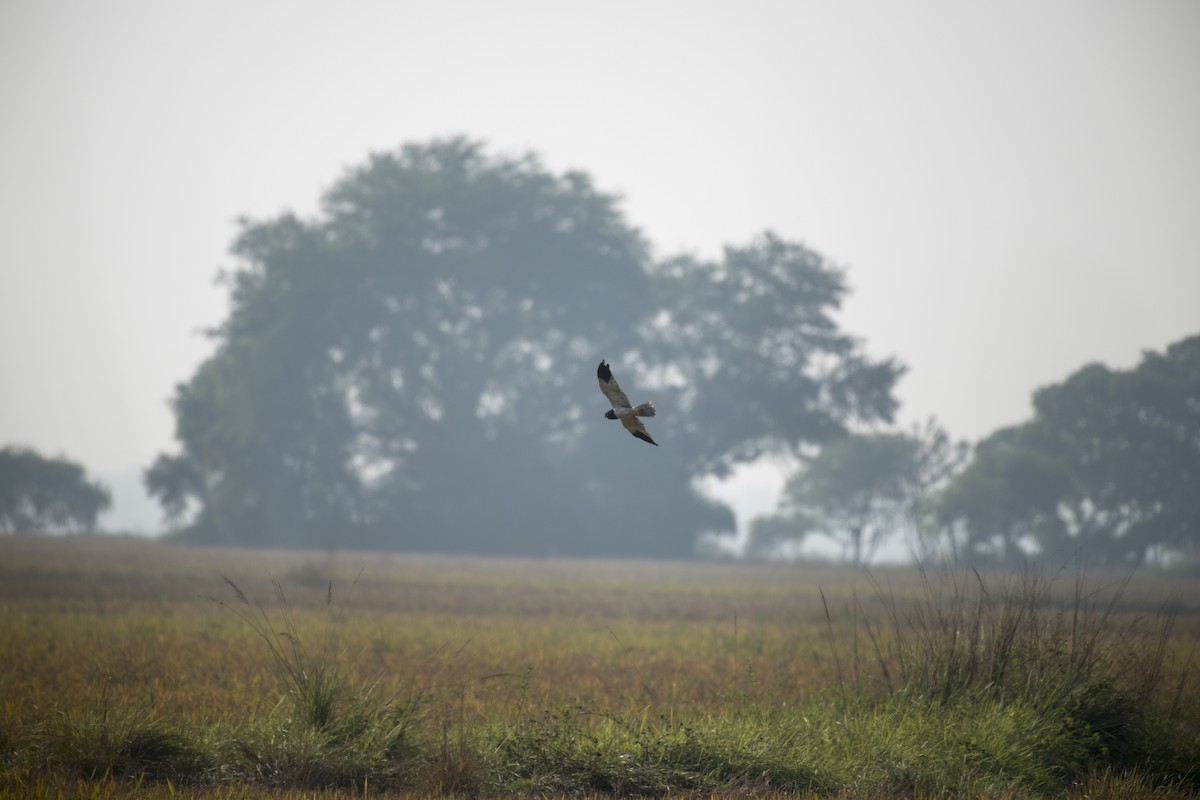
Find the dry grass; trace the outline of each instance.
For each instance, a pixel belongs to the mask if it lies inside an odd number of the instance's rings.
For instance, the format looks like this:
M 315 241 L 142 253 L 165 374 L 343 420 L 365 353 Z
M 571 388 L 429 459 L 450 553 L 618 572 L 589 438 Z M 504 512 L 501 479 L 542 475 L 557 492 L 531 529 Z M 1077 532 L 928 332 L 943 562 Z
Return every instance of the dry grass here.
M 278 702 L 278 688 L 255 631 L 211 600 L 235 601 L 224 575 L 259 603 L 274 605 L 274 580 L 286 588 L 294 627 L 309 641 L 321 641 L 332 618 L 326 595 L 332 581 L 334 610 L 349 606 L 337 626 L 340 654 L 355 681 L 380 677 L 393 690 L 437 672 L 443 684 L 455 686 L 468 713 L 506 717 L 520 704 L 531 708 L 583 701 L 614 709 L 717 711 L 738 699 L 784 702 L 818 691 L 832 677 L 818 582 L 850 604 L 849 572 L 692 564 L 457 559 L 444 557 L 189 549 L 136 541 L 0 539 L 0 633 L 10 645 L 5 655 L 6 711 L 23 718 L 53 697 L 69 707 L 93 700 L 101 690 L 130 694 L 172 716 L 205 724 L 248 711 L 265 714 Z M 361 574 L 351 596 L 342 596 Z
M 663 759 L 678 758 L 718 774 L 733 767 L 713 754 L 711 743 L 752 735 L 721 722 L 735 719 L 780 720 L 803 732 L 799 716 L 828 688 L 880 677 L 877 654 L 895 652 L 896 610 L 927 596 L 930 586 L 914 569 L 877 570 L 870 580 L 860 571 L 831 567 L 455 558 L 431 556 L 193 549 L 137 540 L 98 538 L 0 538 L 0 751 L 10 754 L 0 777 L 0 796 L 72 796 L 75 778 L 41 776 L 14 758 L 23 737 L 47 734 L 57 723 L 109 708 L 136 708 L 143 727 L 168 741 L 180 731 L 200 740 L 239 721 L 262 720 L 259 736 L 269 737 L 288 694 L 264 640 L 313 643 L 341 686 L 420 706 L 427 754 L 414 780 L 430 794 L 489 793 L 485 777 L 507 737 L 550 756 L 607 758 L 623 748 Z M 1186 687 L 1177 704 L 1200 704 L 1182 671 L 1200 639 L 1200 592 L 1193 583 L 1138 577 L 1123 591 L 1120 606 L 1106 611 L 1106 624 L 1125 625 L 1173 598 L 1176 624 L 1165 642 L 1172 671 L 1162 685 Z M 1122 796 L 1122 786 L 1151 786 L 1154 777 L 1098 773 L 1080 780 L 1069 796 Z M 245 783 L 223 783 L 221 793 L 160 783 L 140 787 L 149 796 L 280 797 Z M 103 773 L 80 790 L 81 796 L 122 797 L 130 781 Z M 1068 580 L 1062 587 L 1045 587 L 1038 602 L 1070 608 L 1078 587 Z M 888 786 L 828 786 L 823 796 L 887 796 Z M 772 785 L 728 779 L 723 793 L 770 796 Z M 605 784 L 541 787 L 540 791 L 586 794 Z M 704 720 L 725 739 L 702 739 L 689 728 Z M 262 611 L 253 626 L 221 604 Z M 630 788 L 657 779 L 653 770 L 630 776 Z M 317 796 L 354 796 L 347 788 Z M 276 584 L 286 590 L 286 603 L 278 604 Z M 1182 796 L 1166 785 L 1157 796 Z

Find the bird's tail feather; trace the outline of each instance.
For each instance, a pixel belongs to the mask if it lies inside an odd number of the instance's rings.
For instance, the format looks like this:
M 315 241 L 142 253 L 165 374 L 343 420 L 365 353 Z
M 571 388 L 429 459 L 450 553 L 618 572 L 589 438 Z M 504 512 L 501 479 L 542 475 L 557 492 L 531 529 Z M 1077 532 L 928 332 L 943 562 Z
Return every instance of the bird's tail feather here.
M 656 416 L 656 410 L 652 402 L 646 402 L 639 405 L 634 408 L 634 415 L 641 417 L 652 417 Z

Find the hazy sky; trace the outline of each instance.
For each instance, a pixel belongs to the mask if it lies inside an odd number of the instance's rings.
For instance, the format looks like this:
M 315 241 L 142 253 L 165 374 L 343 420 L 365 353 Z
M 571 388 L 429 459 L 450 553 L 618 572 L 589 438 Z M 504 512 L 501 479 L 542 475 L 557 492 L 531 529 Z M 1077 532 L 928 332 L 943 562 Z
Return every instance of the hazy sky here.
M 369 153 L 452 133 L 485 139 L 497 153 L 539 152 L 552 170 L 588 170 L 602 189 L 623 194 L 626 213 L 664 255 L 684 250 L 710 256 L 767 228 L 812 247 L 847 269 L 853 291 L 841 319 L 877 355 L 896 355 L 911 369 L 898 388 L 905 423 L 934 414 L 957 436 L 974 439 L 1028 416 L 1030 392 L 1094 360 L 1121 367 L 1200 328 L 1200 5 L 1192 0 L 932 2 L 261 2 L 0 0 L 0 444 L 19 443 L 78 460 L 118 491 L 110 525 L 154 527 L 134 488 L 137 472 L 173 442 L 169 395 L 211 350 L 199 331 L 222 320 L 226 301 L 213 276 L 225 266 L 238 215 L 314 214 L 320 193 Z M 755 474 L 735 484 L 744 509 L 768 506 L 777 476 Z

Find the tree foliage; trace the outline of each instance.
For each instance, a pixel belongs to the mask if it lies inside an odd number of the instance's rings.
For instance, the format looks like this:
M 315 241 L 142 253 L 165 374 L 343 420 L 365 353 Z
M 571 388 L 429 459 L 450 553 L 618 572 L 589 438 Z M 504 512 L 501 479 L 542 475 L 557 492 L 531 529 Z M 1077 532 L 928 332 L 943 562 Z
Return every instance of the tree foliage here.
M 955 443 L 932 418 L 922 426 L 915 426 L 910 433 L 896 432 L 854 433 L 832 440 L 804 462 L 785 485 L 777 515 L 756 520 L 751 530 L 753 546 L 759 547 L 788 536 L 789 532 L 798 540 L 822 535 L 841 545 L 845 557 L 857 564 L 870 560 L 886 539 L 903 533 L 915 555 L 925 555 L 925 544 L 936 537 L 932 498 L 961 465 L 965 455 L 965 445 Z
M 833 436 L 850 420 L 888 418 L 896 405 L 890 392 L 899 369 L 892 361 L 872 362 L 830 319 L 846 290 L 840 275 L 811 251 L 768 235 L 713 262 L 681 257 L 655 266 L 642 236 L 624 220 L 615 197 L 599 192 L 585 173 L 549 174 L 535 157 L 490 157 L 478 143 L 453 138 L 375 155 L 327 191 L 318 217 L 245 221 L 233 248 L 239 267 L 228 275 L 230 315 L 212 335 L 217 349 L 173 397 L 179 453 L 161 455 L 146 472 L 147 486 L 194 540 L 262 544 L 385 546 L 448 551 L 652 555 L 687 555 L 698 532 L 732 528 L 730 510 L 696 495 L 692 480 L 763 452 Z M 636 441 L 602 419 L 606 406 L 595 384 L 595 364 L 607 356 L 633 400 L 654 399 L 661 415 L 652 422 L 661 452 L 639 452 Z
M 1011 427 L 996 432 L 977 445 L 971 463 L 943 492 L 939 510 L 942 520 L 950 526 L 961 522 L 968 534 L 966 542 L 961 545 L 968 560 L 983 560 L 1007 563 L 1021 560 L 1025 553 L 1021 543 L 1044 542 L 1057 538 L 1060 524 L 1057 511 L 1059 501 L 1069 491 L 1071 475 L 1061 462 L 1025 445 L 1023 431 Z
M 912 553 L 921 560 L 948 550 L 969 563 L 1014 564 L 1034 556 L 1062 561 L 1079 554 L 1097 566 L 1129 566 L 1153 555 L 1200 558 L 1200 335 L 1169 345 L 1164 352 L 1146 352 L 1136 368 L 1119 371 L 1094 363 L 1033 394 L 1034 416 L 1027 422 L 998 430 L 977 443 L 967 459 L 966 445 L 956 444 L 932 421 L 908 435 L 899 433 L 855 434 L 829 441 L 796 472 L 786 485 L 778 514 L 754 521 L 749 546 L 754 554 L 778 552 L 782 543 L 824 534 L 842 545 L 847 559 L 868 560 L 883 538 L 907 531 Z
M 1033 395 L 1034 417 L 1024 424 L 998 432 L 978 445 L 973 463 L 947 490 L 942 514 L 964 525 L 972 549 L 1002 556 L 1024 536 L 1038 553 L 1066 553 L 1084 548 L 1092 561 L 1115 565 L 1141 562 L 1153 548 L 1195 558 L 1200 552 L 1200 335 L 1171 344 L 1163 353 L 1147 352 L 1132 370 L 1114 370 L 1098 364 L 1087 365 L 1059 383 L 1041 389 Z
M 676 392 L 678 413 L 668 420 L 668 435 L 682 443 L 694 472 L 723 474 L 733 465 L 769 453 L 798 454 L 805 444 L 820 443 L 844 436 L 846 420 L 891 420 L 898 404 L 891 392 L 903 369 L 893 360 L 872 361 L 863 354 L 859 342 L 838 328 L 834 315 L 847 291 L 843 274 L 812 250 L 767 233 L 745 247 L 726 246 L 722 260 L 707 261 L 685 256 L 666 261 L 652 272 L 660 304 L 647 332 L 643 363 Z
M 0 450 L 0 531 L 24 534 L 28 533 L 58 531 L 95 531 L 98 515 L 111 505 L 111 495 L 103 485 L 88 480 L 85 469 L 80 465 L 64 458 L 48 458 L 31 449 L 9 446 Z
M 915 441 L 899 432 L 850 436 L 831 442 L 789 481 L 784 493 L 785 503 L 800 509 L 815 509 L 819 515 L 821 531 L 842 543 L 852 562 L 857 564 L 870 559 L 881 542 L 894 528 L 906 496 L 904 485 L 905 477 L 912 474 L 916 460 Z

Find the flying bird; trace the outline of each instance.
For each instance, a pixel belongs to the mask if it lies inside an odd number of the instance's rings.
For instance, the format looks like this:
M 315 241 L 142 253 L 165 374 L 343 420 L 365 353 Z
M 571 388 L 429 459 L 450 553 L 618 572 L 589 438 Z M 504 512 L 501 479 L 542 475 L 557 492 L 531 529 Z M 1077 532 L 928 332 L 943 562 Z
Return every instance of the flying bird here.
M 605 415 L 606 419 L 614 420 L 619 419 L 627 430 L 634 436 L 648 443 L 657 446 L 638 417 L 656 417 L 656 411 L 652 402 L 645 402 L 633 408 L 613 376 L 608 363 L 603 359 L 596 370 L 600 389 L 613 407 Z

